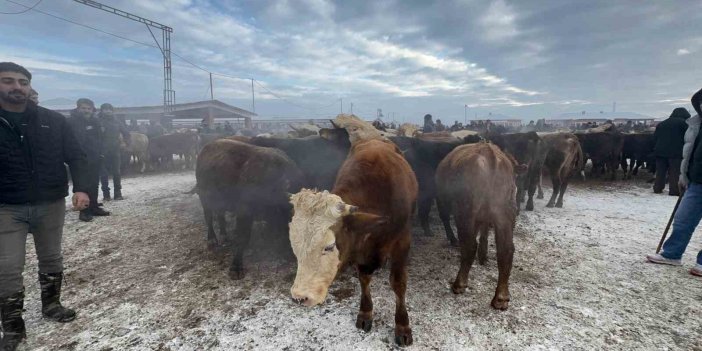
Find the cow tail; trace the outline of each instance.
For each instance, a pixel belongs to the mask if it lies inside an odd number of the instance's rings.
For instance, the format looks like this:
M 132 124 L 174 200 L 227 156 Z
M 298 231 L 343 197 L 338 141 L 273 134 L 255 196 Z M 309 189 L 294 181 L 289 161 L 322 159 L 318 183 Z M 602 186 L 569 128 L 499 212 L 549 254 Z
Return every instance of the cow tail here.
M 585 166 L 585 159 L 583 151 L 581 146 L 578 141 L 576 150 L 577 150 L 576 168 L 582 180 L 585 181 L 585 174 L 584 170 Z

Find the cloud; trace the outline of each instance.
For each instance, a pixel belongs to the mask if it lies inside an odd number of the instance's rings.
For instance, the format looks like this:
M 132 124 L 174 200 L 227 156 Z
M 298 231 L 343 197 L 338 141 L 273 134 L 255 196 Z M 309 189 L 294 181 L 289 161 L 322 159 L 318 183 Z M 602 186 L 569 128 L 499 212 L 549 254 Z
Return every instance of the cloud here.
M 691 53 L 688 49 L 682 48 L 677 51 L 677 55 L 680 56 L 687 55 Z
M 491 43 L 506 44 L 506 41 L 513 39 L 519 35 L 519 31 L 515 23 L 516 15 L 512 8 L 502 0 L 496 0 L 498 1 L 492 2 L 481 18 L 479 19 L 479 23 L 483 30 L 483 40 Z

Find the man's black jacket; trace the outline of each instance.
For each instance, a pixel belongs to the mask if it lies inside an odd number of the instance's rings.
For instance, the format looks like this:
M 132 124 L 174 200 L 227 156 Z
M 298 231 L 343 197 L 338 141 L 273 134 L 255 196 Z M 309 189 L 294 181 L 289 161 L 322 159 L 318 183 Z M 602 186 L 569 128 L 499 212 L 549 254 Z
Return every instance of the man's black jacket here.
M 92 165 L 99 164 L 104 153 L 103 145 L 102 141 L 103 137 L 102 126 L 101 121 L 97 118 L 93 116 L 86 118 L 80 115 L 76 110 L 72 110 L 71 115 L 67 120 L 68 124 L 71 128 L 76 139 L 86 155 L 86 159 L 89 164 L 89 168 Z
M 100 120 L 103 132 L 102 135 L 103 156 L 112 153 L 119 153 L 120 149 L 120 134 L 127 145 L 130 141 L 130 134 L 126 127 L 126 125 L 113 116 L 100 115 Z
M 690 114 L 677 109 L 670 117 L 657 125 L 654 135 L 655 142 L 654 153 L 656 157 L 669 158 L 677 158 L 682 159 L 682 150 L 684 143 L 684 137 L 687 127 L 686 118 L 690 117 Z
M 68 182 L 66 169 L 64 163 L 69 165 L 74 183 L 73 192 L 87 192 L 82 176 L 85 171 L 85 155 L 75 137 L 64 116 L 56 112 L 28 103 L 21 128 L 24 132 L 22 136 L 13 129 L 5 118 L 0 117 L 0 203 L 17 204 L 59 200 L 68 195 Z

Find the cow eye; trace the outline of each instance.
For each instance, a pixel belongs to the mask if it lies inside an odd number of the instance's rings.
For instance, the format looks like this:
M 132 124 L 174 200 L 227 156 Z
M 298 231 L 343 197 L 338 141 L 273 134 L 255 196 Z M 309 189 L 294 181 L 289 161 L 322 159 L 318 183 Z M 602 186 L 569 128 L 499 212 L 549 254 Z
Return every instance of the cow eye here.
M 337 244 L 333 243 L 329 245 L 324 248 L 324 252 L 326 253 L 331 252 L 335 249 L 336 245 Z

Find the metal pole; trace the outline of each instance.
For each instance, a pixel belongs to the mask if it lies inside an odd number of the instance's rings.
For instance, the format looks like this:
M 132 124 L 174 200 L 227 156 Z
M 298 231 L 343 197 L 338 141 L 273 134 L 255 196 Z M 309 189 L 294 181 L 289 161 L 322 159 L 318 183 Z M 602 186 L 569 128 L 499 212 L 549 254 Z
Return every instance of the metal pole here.
M 353 103 L 350 103 L 350 113 L 353 114 Z
M 252 112 L 255 113 L 255 99 L 254 84 L 254 80 L 255 79 L 251 78 L 251 83 L 252 101 Z
M 209 73 L 210 85 L 211 100 L 214 100 L 213 89 L 213 82 L 212 73 Z
M 464 124 L 467 124 L 467 104 L 465 104 L 464 107 Z
M 340 114 L 343 114 L 343 98 L 340 98 Z

